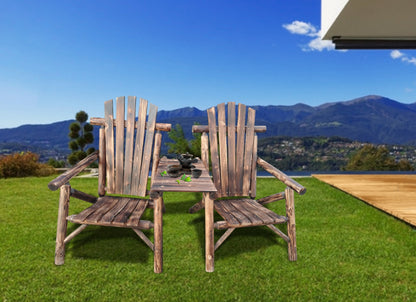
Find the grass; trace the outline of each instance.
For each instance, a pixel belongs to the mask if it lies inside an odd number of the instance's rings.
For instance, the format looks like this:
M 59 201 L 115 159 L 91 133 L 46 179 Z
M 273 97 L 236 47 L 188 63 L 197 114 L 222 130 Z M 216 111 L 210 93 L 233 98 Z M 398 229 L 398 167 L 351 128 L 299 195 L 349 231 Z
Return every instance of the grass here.
M 288 262 L 286 244 L 266 227 L 237 229 L 216 253 L 215 273 L 204 272 L 204 222 L 203 211 L 190 215 L 186 210 L 201 198 L 199 194 L 165 193 L 166 209 L 164 216 L 164 273 L 153 274 L 153 254 L 132 230 L 113 228 L 89 227 L 67 245 L 65 265 L 57 267 L 53 264 L 58 200 L 59 193 L 49 191 L 46 186 L 52 177 L 37 178 L 0 179 L 0 300 L 5 301 L 380 301 L 416 301 L 415 273 L 416 269 L 416 233 L 414 228 L 346 194 L 312 178 L 298 179 L 308 190 L 304 196 L 296 196 L 296 210 L 298 262 Z M 260 179 L 258 185 L 258 198 L 284 189 L 273 179 Z M 96 179 L 75 179 L 71 184 L 75 188 L 92 194 L 96 193 Z M 81 209 L 88 204 L 73 199 L 69 212 Z M 283 210 L 283 204 L 278 202 L 268 206 L 274 210 Z

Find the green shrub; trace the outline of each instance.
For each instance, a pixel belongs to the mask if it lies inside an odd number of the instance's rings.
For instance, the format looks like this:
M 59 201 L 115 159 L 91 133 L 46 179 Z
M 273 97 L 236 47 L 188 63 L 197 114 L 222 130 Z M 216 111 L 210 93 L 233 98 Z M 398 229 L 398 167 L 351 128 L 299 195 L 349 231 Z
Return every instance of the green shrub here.
M 19 153 L 15 153 L 10 155 L 0 157 L 0 178 L 20 177 L 33 176 L 47 176 L 52 174 L 55 172 L 54 168 L 49 165 L 42 163 L 38 163 L 39 155 L 31 152 L 23 152 Z

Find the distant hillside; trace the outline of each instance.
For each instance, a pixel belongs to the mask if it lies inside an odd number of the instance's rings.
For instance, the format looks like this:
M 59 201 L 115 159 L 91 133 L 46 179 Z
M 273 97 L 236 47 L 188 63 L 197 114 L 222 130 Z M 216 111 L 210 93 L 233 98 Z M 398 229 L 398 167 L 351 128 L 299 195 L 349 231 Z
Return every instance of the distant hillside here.
M 268 129 L 266 134 L 262 134 L 260 138 L 275 136 L 305 137 L 322 136 L 328 137 L 335 136 L 344 137 L 356 141 L 383 144 L 416 145 L 416 104 L 405 104 L 380 96 L 372 95 L 342 102 L 329 103 L 314 107 L 303 104 L 298 104 L 291 106 L 272 105 L 268 106 L 250 106 L 256 110 L 256 125 L 266 125 Z M 49 149 L 68 150 L 68 128 L 71 121 L 63 121 L 46 125 L 24 125 L 16 128 L 6 129 L 0 129 L 0 153 L 2 143 L 12 143 Z M 161 110 L 158 114 L 158 121 L 169 123 L 173 125 L 181 124 L 188 138 L 192 136 L 191 129 L 194 123 L 207 124 L 206 112 L 193 107 L 187 107 L 169 111 Z M 94 136 L 98 142 L 98 129 L 95 129 Z M 168 139 L 165 134 L 164 141 Z
M 339 171 L 344 169 L 348 163 L 352 155 L 366 144 L 341 137 L 304 137 L 298 138 L 277 136 L 279 137 L 269 137 L 258 140 L 258 152 L 259 156 L 280 169 L 284 171 Z M 410 146 L 384 145 L 389 151 L 390 155 L 397 163 L 401 160 L 407 160 L 416 169 L 416 146 Z
M 262 124 L 268 127 L 267 133 L 261 137 L 276 136 L 291 136 L 295 137 L 314 136 L 339 136 L 362 142 L 376 143 L 416 145 L 416 104 L 404 104 L 384 97 L 371 95 L 349 101 L 329 103 L 314 107 L 303 104 L 298 104 L 291 106 L 250 106 L 256 110 L 256 124 Z M 159 120 L 165 122 L 174 124 L 180 123 L 190 138 L 191 134 L 191 128 L 195 121 L 203 124 L 207 123 L 206 112 L 194 108 L 184 108 L 167 112 L 162 111 Z
M 23 125 L 16 128 L 0 129 L 0 143 L 17 143 L 31 145 L 42 146 L 46 148 L 57 148 L 59 149 L 68 148 L 68 141 L 69 125 L 75 120 L 68 120 L 50 124 L 38 125 Z

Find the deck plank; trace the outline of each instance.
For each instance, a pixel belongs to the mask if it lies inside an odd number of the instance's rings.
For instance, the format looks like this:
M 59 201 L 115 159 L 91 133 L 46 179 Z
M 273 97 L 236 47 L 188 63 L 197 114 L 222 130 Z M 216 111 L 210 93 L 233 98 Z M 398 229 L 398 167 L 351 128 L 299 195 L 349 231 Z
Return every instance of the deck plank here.
M 416 227 L 416 175 L 404 174 L 399 175 L 395 174 L 372 174 L 368 175 L 358 174 L 345 174 L 341 175 L 331 174 L 314 174 L 312 176 L 341 190 L 359 199 Z

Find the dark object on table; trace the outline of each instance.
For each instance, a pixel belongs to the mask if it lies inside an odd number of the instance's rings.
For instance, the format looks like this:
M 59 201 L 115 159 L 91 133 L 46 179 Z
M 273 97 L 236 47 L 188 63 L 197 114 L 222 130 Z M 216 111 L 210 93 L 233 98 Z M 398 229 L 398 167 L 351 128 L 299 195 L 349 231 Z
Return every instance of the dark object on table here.
M 168 175 L 171 177 L 176 177 L 180 176 L 182 168 L 182 166 L 178 164 L 173 164 L 175 165 L 168 165 L 167 170 Z
M 198 160 L 197 158 L 193 158 L 195 157 L 191 154 L 187 152 L 186 154 L 181 154 L 177 155 L 177 159 L 178 159 L 181 165 L 184 169 L 190 169 L 192 163 L 196 163 Z
M 200 169 L 193 168 L 192 167 L 191 172 L 192 177 L 197 178 L 199 178 L 201 175 L 202 174 L 202 170 Z

